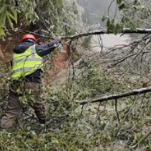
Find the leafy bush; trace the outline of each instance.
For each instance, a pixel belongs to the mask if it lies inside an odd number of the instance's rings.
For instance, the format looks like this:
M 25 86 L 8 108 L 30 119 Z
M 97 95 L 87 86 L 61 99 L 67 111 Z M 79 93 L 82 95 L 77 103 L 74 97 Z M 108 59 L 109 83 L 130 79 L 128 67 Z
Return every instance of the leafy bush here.
M 0 17 L 0 36 L 5 36 L 10 26 L 13 31 L 15 26 L 16 27 L 15 32 L 18 27 L 24 26 L 24 28 L 31 25 L 35 25 L 36 29 L 43 29 L 44 33 L 49 36 L 59 35 L 72 34 L 76 32 L 78 28 L 80 31 L 82 27 L 82 23 L 77 3 L 74 1 L 70 2 L 61 0 L 52 0 L 54 1 L 46 0 L 34 0 L 36 1 L 21 0 L 15 1 L 17 0 L 13 0 L 5 2 L 4 0 L 0 0 L 0 12 L 1 10 Z

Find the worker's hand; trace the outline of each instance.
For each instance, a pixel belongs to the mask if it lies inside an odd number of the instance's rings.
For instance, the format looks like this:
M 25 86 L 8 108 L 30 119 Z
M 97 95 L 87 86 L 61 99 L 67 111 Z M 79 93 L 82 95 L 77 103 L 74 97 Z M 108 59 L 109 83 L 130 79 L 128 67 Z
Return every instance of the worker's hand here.
M 61 39 L 56 39 L 52 41 L 51 44 L 56 48 L 58 48 L 61 44 L 62 46 L 61 42 Z
M 53 45 L 53 47 L 59 50 L 60 50 L 61 53 L 66 53 L 66 51 L 64 49 L 65 41 L 60 38 L 56 39 L 51 42 L 51 45 Z
M 52 45 L 62 53 L 64 53 L 65 52 L 63 46 L 63 42 L 61 38 L 59 39 L 57 39 L 53 41 L 54 43 L 54 45 Z
M 53 45 L 57 45 L 56 46 L 61 43 L 61 39 L 56 39 L 48 43 L 48 46 L 52 47 Z
M 60 48 L 61 50 L 63 46 L 62 43 L 57 43 L 53 45 L 55 48 L 60 50 Z

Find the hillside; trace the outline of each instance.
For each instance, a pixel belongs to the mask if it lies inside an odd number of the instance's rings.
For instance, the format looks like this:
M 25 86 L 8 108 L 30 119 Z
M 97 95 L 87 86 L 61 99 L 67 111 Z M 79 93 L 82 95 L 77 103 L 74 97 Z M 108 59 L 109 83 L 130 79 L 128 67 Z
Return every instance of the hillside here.
M 38 99 L 31 102 L 34 98 L 32 94 L 32 89 L 27 93 L 25 88 L 21 87 L 23 91 L 16 91 L 14 98 L 19 94 L 19 101 L 22 107 L 22 111 L 15 123 L 11 128 L 7 129 L 0 128 L 0 151 L 114 151 L 151 151 L 151 104 L 150 100 L 151 96 L 151 86 L 150 44 L 151 32 L 149 24 L 150 18 L 150 5 L 149 1 L 124 1 L 116 0 L 113 4 L 109 1 L 102 1 L 96 0 L 90 2 L 86 0 L 79 1 L 45 0 L 28 1 L 28 0 L 18 2 L 14 0 L 6 2 L 2 0 L 0 3 L 0 68 L 0 107 L 1 105 L 0 115 L 1 119 L 8 107 L 8 102 L 13 82 L 10 78 L 12 66 L 10 62 L 14 53 L 13 48 L 21 43 L 20 40 L 24 34 L 29 33 L 34 35 L 38 40 L 37 45 L 41 46 L 61 37 L 61 41 L 63 46 L 63 52 L 57 46 L 54 51 L 43 57 L 44 62 L 42 78 L 42 82 L 39 86 L 42 90 L 42 98 L 46 107 L 47 116 L 45 124 L 40 124 L 32 106 Z M 23 79 L 19 80 L 15 83 L 16 87 L 20 83 L 24 85 L 26 75 Z M 103 16 L 110 6 L 110 12 L 111 16 Z M 116 7 L 120 13 L 115 15 Z M 97 19 L 93 17 L 92 12 L 98 17 Z M 105 19 L 98 19 L 100 17 Z

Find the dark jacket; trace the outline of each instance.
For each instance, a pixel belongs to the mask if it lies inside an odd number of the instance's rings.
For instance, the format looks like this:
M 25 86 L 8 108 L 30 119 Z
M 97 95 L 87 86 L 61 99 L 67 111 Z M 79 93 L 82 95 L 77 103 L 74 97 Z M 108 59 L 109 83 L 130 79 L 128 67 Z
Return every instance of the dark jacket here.
M 55 39 L 57 40 L 54 40 L 51 42 L 47 44 L 43 44 L 43 45 L 36 44 L 36 51 L 38 55 L 42 57 L 52 52 L 61 42 L 59 39 Z M 21 53 L 25 52 L 30 46 L 34 45 L 34 42 L 32 40 L 28 40 L 24 42 L 14 48 L 14 53 L 20 54 Z M 36 82 L 40 83 L 41 81 L 41 75 L 42 71 L 41 69 L 37 69 L 34 73 L 31 74 L 26 76 L 25 79 L 26 81 L 31 82 Z

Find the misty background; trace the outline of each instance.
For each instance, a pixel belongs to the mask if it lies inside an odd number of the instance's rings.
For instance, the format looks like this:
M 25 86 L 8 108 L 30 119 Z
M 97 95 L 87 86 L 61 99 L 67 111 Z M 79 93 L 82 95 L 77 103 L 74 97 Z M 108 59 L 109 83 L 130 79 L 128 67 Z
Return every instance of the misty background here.
M 84 8 L 83 19 L 84 23 L 89 26 L 89 30 L 93 30 L 97 29 L 101 27 L 102 28 L 106 28 L 106 23 L 102 21 L 102 17 L 107 15 L 108 16 L 111 18 L 115 18 L 117 21 L 120 16 L 120 14 L 117 7 L 116 6 L 116 1 L 113 2 L 113 0 L 77 0 L 78 4 L 82 6 Z M 130 39 L 129 35 L 122 35 L 122 36 L 119 34 L 116 35 L 112 34 L 104 34 L 106 35 L 101 35 L 102 39 L 102 43 L 105 49 L 106 50 L 117 45 L 127 44 L 129 43 L 131 39 Z M 95 47 L 95 50 L 92 51 L 99 52 L 100 52 L 100 42 L 98 38 L 98 36 L 93 36 L 92 41 L 92 47 L 96 46 Z M 109 11 L 108 13 L 108 9 L 110 5 L 111 4 L 112 4 Z M 95 25 L 99 25 L 100 26 L 95 26 Z
M 96 24 L 102 24 L 100 25 L 104 27 L 106 25 L 102 22 L 102 18 L 104 15 L 108 15 L 108 8 L 111 3 L 114 0 L 77 0 L 78 4 L 82 6 L 84 8 L 84 12 L 85 12 L 83 16 L 83 18 L 84 22 L 91 25 Z M 117 7 L 116 9 L 116 3 L 114 2 L 111 7 L 110 10 L 109 16 L 112 17 L 114 17 Z M 117 15 L 118 15 L 117 13 L 116 17 L 117 19 Z

